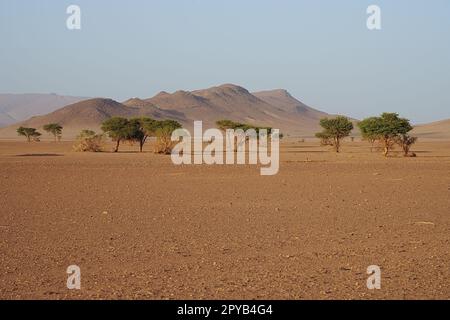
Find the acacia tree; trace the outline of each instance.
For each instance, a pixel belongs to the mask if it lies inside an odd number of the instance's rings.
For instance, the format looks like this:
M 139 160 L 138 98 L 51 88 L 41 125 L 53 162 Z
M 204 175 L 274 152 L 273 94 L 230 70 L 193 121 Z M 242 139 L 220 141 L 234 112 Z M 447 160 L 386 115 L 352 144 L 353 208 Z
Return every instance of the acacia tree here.
M 320 120 L 320 125 L 324 130 L 316 134 L 316 137 L 320 139 L 322 145 L 328 145 L 333 146 L 335 151 L 339 154 L 340 150 L 341 140 L 344 138 L 349 136 L 354 127 L 352 122 L 346 117 L 342 116 L 337 116 L 339 117 L 328 119 L 330 118 L 325 118 Z
M 137 133 L 136 131 L 137 129 L 136 123 L 131 123 L 128 119 L 120 117 L 113 117 L 103 122 L 101 128 L 116 144 L 112 152 L 118 152 L 121 141 L 128 141 L 135 140 Z
M 148 117 L 141 117 L 135 118 L 130 119 L 130 125 L 135 128 L 135 134 L 134 139 L 139 142 L 140 152 L 143 152 L 143 147 L 146 142 L 148 138 L 156 135 L 156 130 L 158 126 L 158 121 Z
M 34 128 L 19 127 L 17 130 L 18 135 L 26 137 L 28 142 L 35 141 L 39 141 L 39 137 L 41 136 L 41 133 L 40 133 Z
M 62 126 L 56 123 L 52 123 L 50 124 L 44 125 L 43 129 L 50 134 L 51 134 L 54 136 L 55 142 L 61 139 L 61 136 L 63 128 Z
M 408 134 L 401 134 L 401 135 L 397 137 L 396 142 L 401 146 L 404 153 L 404 157 L 406 157 L 410 156 L 410 150 L 411 146 L 417 142 L 418 138 L 416 137 L 409 136 Z M 414 152 L 412 155 L 415 156 Z
M 240 129 L 244 131 L 244 132 L 250 129 L 251 129 L 255 130 L 258 135 L 261 130 L 267 130 L 267 134 L 271 134 L 273 129 L 270 127 L 265 127 L 253 126 L 253 125 L 236 122 L 234 122 L 230 120 L 221 120 L 216 122 L 217 127 L 224 132 L 229 129 L 236 130 Z
M 363 135 L 364 136 L 373 138 L 381 144 L 384 150 L 383 153 L 386 158 L 389 153 L 402 135 L 407 135 L 407 133 L 413 129 L 408 119 L 402 118 L 401 119 L 397 113 L 384 113 L 379 117 L 368 118 L 360 122 L 358 125 Z
M 256 138 L 259 140 L 260 136 L 260 132 L 264 129 L 270 139 L 273 128 L 269 127 L 265 127 L 255 126 L 248 124 L 236 122 L 229 120 L 221 120 L 216 122 L 218 129 L 224 132 L 228 130 L 241 130 L 245 132 L 248 130 L 255 130 L 256 134 Z M 247 134 L 244 139 L 239 139 L 236 136 L 235 139 L 239 141 L 234 146 L 234 151 L 237 152 L 239 147 L 248 142 L 250 138 Z M 280 132 L 279 136 L 280 140 L 283 136 Z
M 237 123 L 230 120 L 220 120 L 216 122 L 217 128 L 224 132 L 227 130 L 231 129 L 235 129 L 239 126 L 242 126 L 242 124 Z
M 362 136 L 363 140 L 364 140 L 368 141 L 371 145 L 371 152 L 373 152 L 375 142 L 377 141 L 378 135 L 376 134 L 376 130 L 373 129 L 376 128 L 378 121 L 376 117 L 370 117 L 358 123 Z

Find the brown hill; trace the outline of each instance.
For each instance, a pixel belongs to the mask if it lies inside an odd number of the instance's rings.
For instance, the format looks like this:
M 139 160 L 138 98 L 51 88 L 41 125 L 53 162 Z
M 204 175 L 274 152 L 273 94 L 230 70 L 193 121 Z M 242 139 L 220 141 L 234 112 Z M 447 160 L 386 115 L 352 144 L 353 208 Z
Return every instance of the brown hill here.
M 141 105 L 135 103 L 138 101 L 127 101 L 128 106 L 110 99 L 96 98 L 83 101 L 70 105 L 44 116 L 33 117 L 27 120 L 8 127 L 0 129 L 0 137 L 5 138 L 17 138 L 16 129 L 20 126 L 31 127 L 36 128 L 43 133 L 42 128 L 45 124 L 52 123 L 58 123 L 64 127 L 63 134 L 65 138 L 74 138 L 82 129 L 88 129 L 100 131 L 101 123 L 105 120 L 114 116 L 130 117 L 139 116 L 148 116 L 157 119 L 165 119 L 169 118 L 177 120 L 181 122 L 185 122 L 183 115 L 177 112 L 171 112 L 160 109 L 155 106 L 147 104 Z
M 281 129 L 285 134 L 312 136 L 318 129 L 318 119 L 328 115 L 327 114 L 308 107 L 291 96 L 285 91 L 278 90 L 262 92 L 253 94 L 244 88 L 233 84 L 226 84 L 219 86 L 190 92 L 184 91 L 178 91 L 172 94 L 163 91 L 151 99 L 144 100 L 166 110 L 180 110 L 190 122 L 188 129 L 194 120 L 202 120 L 207 127 L 213 127 L 218 119 L 227 119 L 259 125 L 270 126 Z
M 444 120 L 427 124 L 421 125 L 416 126 L 412 132 L 412 134 L 417 136 L 421 138 L 440 139 L 450 139 L 450 119 L 446 119 L 448 120 Z
M 165 110 L 179 110 L 192 122 L 196 120 L 202 120 L 207 127 L 214 127 L 216 121 L 222 119 L 230 119 L 236 121 L 246 122 L 263 125 L 275 125 L 274 117 L 266 113 L 274 108 L 251 94 L 245 89 L 241 87 L 233 85 L 221 85 L 223 86 L 189 92 L 185 91 L 178 91 L 172 94 L 166 93 L 161 93 L 147 100 Z
M 133 98 L 121 103 L 108 99 L 91 99 L 69 105 L 61 109 L 44 116 L 34 117 L 28 120 L 0 130 L 0 138 L 17 138 L 16 129 L 20 126 L 34 127 L 41 131 L 43 125 L 50 123 L 60 123 L 64 128 L 64 138 L 73 138 L 83 129 L 99 130 L 101 122 L 113 116 L 131 117 L 136 116 L 148 116 L 158 119 L 173 119 L 182 123 L 186 128 L 191 129 L 195 120 L 203 120 L 205 129 L 214 127 L 217 120 L 226 119 L 263 126 L 269 126 L 280 129 L 285 135 L 311 136 L 319 130 L 318 122 L 320 118 L 327 116 L 327 114 L 309 107 L 297 100 L 284 90 L 279 90 L 259 92 L 253 94 L 244 88 L 233 84 L 226 84 L 220 86 L 190 92 L 186 91 L 177 91 L 173 93 L 162 92 L 151 98 L 147 99 Z
M 308 106 L 296 99 L 287 91 L 283 89 L 279 89 L 275 90 L 257 92 L 254 92 L 253 95 L 268 103 L 284 110 L 288 112 L 300 114 L 306 118 L 315 119 L 320 119 L 324 117 L 329 116 L 328 114 L 312 108 Z
M 270 104 L 276 106 L 287 114 L 293 125 L 292 131 L 294 135 L 313 136 L 317 132 L 321 130 L 319 123 L 320 119 L 327 117 L 332 117 L 334 116 L 308 106 L 295 98 L 287 91 L 282 89 L 266 91 L 256 92 L 252 94 Z

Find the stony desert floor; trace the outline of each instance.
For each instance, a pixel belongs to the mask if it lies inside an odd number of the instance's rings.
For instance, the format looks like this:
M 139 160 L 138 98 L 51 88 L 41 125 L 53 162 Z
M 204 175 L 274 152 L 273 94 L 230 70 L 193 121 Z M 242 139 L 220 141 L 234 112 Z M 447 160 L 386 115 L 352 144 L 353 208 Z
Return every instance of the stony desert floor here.
M 0 142 L 0 299 L 427 299 L 450 299 L 450 142 L 420 142 L 414 148 L 418 158 L 404 158 L 396 154 L 386 160 L 378 153 L 371 153 L 367 144 L 362 142 L 346 143 L 341 154 L 335 154 L 313 142 L 302 143 L 294 139 L 283 142 L 279 175 L 269 177 L 260 176 L 258 166 L 174 166 L 169 157 L 152 154 L 149 145 L 145 153 L 135 153 L 136 147 L 125 146 L 120 153 L 81 154 L 72 152 L 70 142 L 52 143 Z M 366 269 L 370 265 L 379 265 L 382 270 L 382 290 L 368 290 Z M 81 267 L 81 290 L 68 290 L 66 269 L 70 264 Z

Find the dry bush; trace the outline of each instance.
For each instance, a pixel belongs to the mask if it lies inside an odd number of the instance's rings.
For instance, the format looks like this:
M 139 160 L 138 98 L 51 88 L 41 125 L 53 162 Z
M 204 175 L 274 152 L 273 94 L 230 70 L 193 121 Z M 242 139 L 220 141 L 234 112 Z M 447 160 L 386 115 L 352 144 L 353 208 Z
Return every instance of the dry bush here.
M 75 143 L 73 147 L 74 151 L 79 152 L 101 152 L 104 138 L 102 134 L 97 134 L 93 131 L 89 130 L 83 130 L 77 138 Z
M 167 154 L 171 154 L 172 150 L 177 143 L 171 140 L 172 133 L 177 129 L 183 127 L 177 121 L 169 120 L 165 120 L 157 123 L 154 129 L 154 132 L 157 139 L 155 146 L 155 153 L 169 155 Z
M 171 141 L 171 132 L 167 131 L 165 132 L 160 132 L 160 134 L 158 134 L 157 139 L 155 145 L 154 152 L 158 154 L 164 154 L 166 155 L 171 154 L 173 148 L 176 144 L 176 142 Z
M 411 153 L 410 150 L 412 146 L 413 145 L 419 140 L 417 139 L 419 138 L 410 136 L 407 134 L 402 134 L 397 137 L 396 138 L 396 143 L 401 146 L 402 149 L 404 153 L 404 157 L 414 157 L 418 156 L 414 153 Z

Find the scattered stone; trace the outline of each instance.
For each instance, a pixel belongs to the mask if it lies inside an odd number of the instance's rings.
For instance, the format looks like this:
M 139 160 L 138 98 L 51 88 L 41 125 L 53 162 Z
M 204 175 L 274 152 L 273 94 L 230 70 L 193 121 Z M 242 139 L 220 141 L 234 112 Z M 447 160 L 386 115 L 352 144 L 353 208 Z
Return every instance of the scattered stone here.
M 420 221 L 422 222 L 416 222 L 413 224 L 418 225 L 430 225 L 434 226 L 436 224 L 432 222 Z

